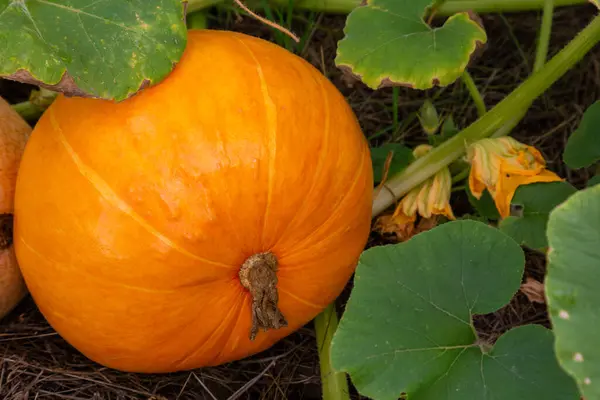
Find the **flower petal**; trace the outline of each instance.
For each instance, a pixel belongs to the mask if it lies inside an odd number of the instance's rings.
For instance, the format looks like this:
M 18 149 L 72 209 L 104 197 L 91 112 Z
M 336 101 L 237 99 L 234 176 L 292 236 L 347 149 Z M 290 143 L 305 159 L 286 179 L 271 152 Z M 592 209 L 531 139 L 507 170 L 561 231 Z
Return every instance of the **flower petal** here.
M 544 170 L 536 175 L 531 176 L 529 175 L 509 174 L 505 173 L 500 178 L 495 196 L 493 196 L 497 208 L 501 217 L 506 219 L 510 214 L 510 205 L 515 192 L 519 186 L 539 182 L 545 182 L 562 181 L 564 180 L 553 172 L 548 170 Z

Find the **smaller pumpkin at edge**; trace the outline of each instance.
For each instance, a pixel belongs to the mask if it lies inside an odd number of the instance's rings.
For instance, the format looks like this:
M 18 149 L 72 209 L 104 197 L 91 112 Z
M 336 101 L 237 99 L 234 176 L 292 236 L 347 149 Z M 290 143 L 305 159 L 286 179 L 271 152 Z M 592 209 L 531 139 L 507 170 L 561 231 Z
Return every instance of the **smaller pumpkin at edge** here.
M 3 318 L 14 309 L 27 293 L 27 290 L 18 266 L 13 245 L 13 218 L 14 196 L 18 169 L 26 142 L 32 130 L 25 120 L 2 98 L 0 98 L 0 171 L 3 171 L 0 175 L 0 318 Z

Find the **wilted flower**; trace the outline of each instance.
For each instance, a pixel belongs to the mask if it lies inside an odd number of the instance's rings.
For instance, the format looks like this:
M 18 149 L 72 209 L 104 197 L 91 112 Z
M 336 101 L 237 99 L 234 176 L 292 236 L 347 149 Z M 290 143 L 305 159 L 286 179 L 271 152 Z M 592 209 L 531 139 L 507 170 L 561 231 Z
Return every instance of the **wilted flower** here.
M 467 150 L 467 159 L 471 166 L 469 178 L 469 187 L 473 195 L 478 199 L 482 196 L 484 189 L 488 190 L 493 198 L 499 213 L 502 218 L 510 216 L 510 204 L 515 192 L 519 186 L 537 182 L 544 182 L 561 181 L 562 179 L 554 173 L 546 169 L 546 163 L 542 155 L 536 148 L 521 143 L 510 137 L 482 139 L 470 145 Z
M 450 219 L 454 220 L 455 218 L 449 203 L 452 184 L 451 176 L 448 167 L 444 167 L 433 176 L 411 190 L 402 198 L 395 210 L 393 215 L 379 221 L 380 230 L 385 231 L 392 231 L 401 235 L 403 240 L 413 235 L 414 225 L 418 215 L 425 219 L 429 219 L 438 215 L 443 215 Z M 413 154 L 415 158 L 419 158 L 431 150 L 432 146 L 426 145 L 420 145 L 414 149 Z

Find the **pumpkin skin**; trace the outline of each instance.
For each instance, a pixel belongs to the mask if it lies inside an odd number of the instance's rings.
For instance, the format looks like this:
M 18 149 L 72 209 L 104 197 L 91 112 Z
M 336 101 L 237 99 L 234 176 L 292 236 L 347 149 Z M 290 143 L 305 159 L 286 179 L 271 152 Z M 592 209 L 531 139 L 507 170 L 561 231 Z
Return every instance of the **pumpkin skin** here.
M 21 117 L 4 99 L 0 98 L 0 318 L 4 317 L 25 297 L 27 290 L 18 266 L 13 245 L 13 213 L 15 190 L 19 165 L 27 140 L 31 132 L 31 127 Z
M 165 80 L 120 103 L 94 99 L 58 97 L 37 124 L 26 148 L 18 177 L 15 218 L 15 239 L 17 256 L 28 287 L 41 312 L 61 336 L 90 359 L 111 368 L 134 372 L 171 372 L 225 363 L 262 351 L 311 320 L 340 293 L 353 272 L 368 237 L 370 227 L 373 178 L 368 145 L 352 111 L 338 90 L 310 64 L 279 46 L 254 37 L 226 31 L 191 31 L 182 60 Z M 252 295 L 240 282 L 239 269 L 250 256 L 269 251 L 278 258 L 277 282 L 278 306 L 288 322 L 286 327 L 262 331 L 251 341 Z

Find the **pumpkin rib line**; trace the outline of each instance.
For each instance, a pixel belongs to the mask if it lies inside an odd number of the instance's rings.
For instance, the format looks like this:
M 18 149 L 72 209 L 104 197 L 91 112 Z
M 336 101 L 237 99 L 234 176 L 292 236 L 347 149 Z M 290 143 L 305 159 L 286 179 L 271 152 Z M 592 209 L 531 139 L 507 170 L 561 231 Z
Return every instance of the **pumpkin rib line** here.
M 49 113 L 51 124 L 57 134 L 58 140 L 62 145 L 82 176 L 97 190 L 100 195 L 118 209 L 133 219 L 148 232 L 167 245 L 180 253 L 193 259 L 219 268 L 231 270 L 236 268 L 219 262 L 206 259 L 190 252 L 180 246 L 159 231 L 154 227 L 140 215 L 112 189 L 94 169 L 86 165 L 66 139 L 54 114 L 53 109 L 49 109 Z
M 304 304 L 320 310 L 321 310 L 327 305 L 318 305 L 314 303 L 308 301 L 296 295 L 291 292 L 286 290 L 279 287 L 278 286 L 278 291 L 287 295 L 300 302 Z
M 108 283 L 117 286 L 146 293 L 173 293 L 177 292 L 182 288 L 187 288 L 189 285 L 184 285 L 178 286 L 172 289 L 148 288 L 124 283 L 104 278 L 100 278 L 99 276 L 91 274 L 80 269 L 73 268 L 73 266 L 67 263 L 62 262 L 46 257 L 25 241 L 25 239 L 20 235 L 19 240 L 32 254 L 50 264 L 51 264 L 60 269 L 72 269 L 74 273 L 83 275 L 94 281 Z
M 201 353 L 204 348 L 208 345 L 214 345 L 214 339 L 219 332 L 222 334 L 226 333 L 226 330 L 220 331 L 221 327 L 222 327 L 227 323 L 231 324 L 230 317 L 237 311 L 239 306 L 237 302 L 236 302 L 235 306 L 230 308 L 229 311 L 216 328 L 210 336 L 206 339 L 198 343 L 201 346 L 193 345 L 191 352 L 179 360 L 175 361 L 174 366 L 175 369 L 179 369 L 189 360 L 193 358 L 196 354 Z M 219 351 L 215 356 L 211 357 L 210 361 L 205 362 L 205 364 L 209 364 L 215 360 L 220 353 Z M 237 318 L 234 320 L 237 321 Z M 227 340 L 224 342 L 227 343 Z
M 260 86 L 265 108 L 266 119 L 268 134 L 268 173 L 267 198 L 264 215 L 262 233 L 261 237 L 264 244 L 267 230 L 266 228 L 272 201 L 275 170 L 275 165 L 277 150 L 277 109 L 269 92 L 263 69 L 257 57 L 250 47 L 241 39 L 236 37 L 235 40 L 239 42 L 247 51 L 255 63 Z
M 236 304 L 238 309 L 237 316 L 231 318 L 233 323 L 232 325 L 234 328 L 230 330 L 233 332 L 237 330 L 236 328 L 240 325 L 240 321 L 243 317 L 244 311 L 245 297 L 247 296 L 247 292 L 243 291 L 240 291 L 239 296 L 241 298 L 234 303 Z M 228 346 L 227 346 L 235 336 L 234 335 L 230 335 L 225 342 L 225 343 L 219 350 L 215 356 L 211 361 L 212 365 L 217 365 L 221 363 L 220 358 L 223 353 Z
M 363 171 L 361 168 L 357 168 L 357 172 L 352 182 L 349 186 L 344 196 L 337 204 L 334 210 L 330 214 L 328 218 L 310 235 L 296 245 L 291 248 L 285 253 L 280 255 L 280 259 L 286 258 L 288 254 L 296 253 L 310 242 L 313 238 L 322 233 L 323 230 L 327 227 L 329 222 L 340 213 L 343 205 L 348 199 L 354 188 L 358 183 L 363 175 Z M 365 161 L 366 150 L 363 149 L 359 165 L 362 165 Z M 332 237 L 336 236 L 338 232 L 335 232 L 328 235 Z M 344 224 L 339 232 L 347 228 Z
M 320 88 L 322 95 L 323 95 L 324 107 L 326 113 L 325 124 L 325 133 L 323 136 L 321 154 L 319 158 L 316 170 L 312 181 L 311 186 L 306 194 L 305 199 L 302 203 L 298 212 L 293 217 L 279 237 L 273 248 L 275 248 L 284 240 L 285 236 L 290 230 L 293 225 L 306 209 L 310 202 L 305 200 L 310 198 L 320 180 L 319 178 L 322 173 L 323 167 L 329 151 L 330 137 L 331 115 L 329 107 L 330 105 L 330 101 L 322 81 L 315 76 L 314 77 Z M 315 75 L 313 71 L 311 69 L 311 74 Z

